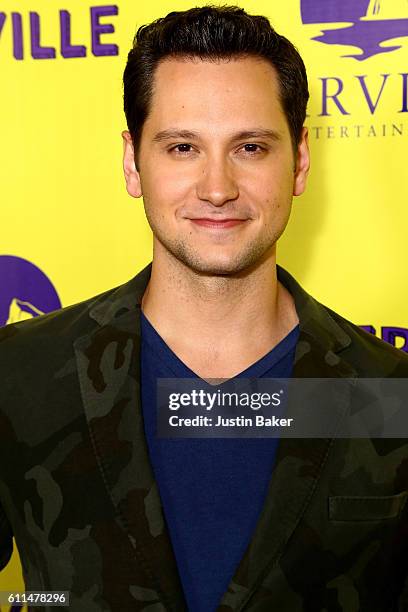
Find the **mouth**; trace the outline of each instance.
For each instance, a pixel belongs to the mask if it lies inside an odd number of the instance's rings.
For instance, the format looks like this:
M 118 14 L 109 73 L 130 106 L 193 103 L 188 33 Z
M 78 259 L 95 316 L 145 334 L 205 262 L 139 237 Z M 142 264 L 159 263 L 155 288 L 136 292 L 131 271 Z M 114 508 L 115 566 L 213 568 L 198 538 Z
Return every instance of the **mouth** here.
M 225 229 L 239 225 L 244 224 L 248 219 L 240 219 L 228 218 L 220 220 L 216 220 L 212 218 L 193 218 L 189 220 L 196 225 L 213 229 Z

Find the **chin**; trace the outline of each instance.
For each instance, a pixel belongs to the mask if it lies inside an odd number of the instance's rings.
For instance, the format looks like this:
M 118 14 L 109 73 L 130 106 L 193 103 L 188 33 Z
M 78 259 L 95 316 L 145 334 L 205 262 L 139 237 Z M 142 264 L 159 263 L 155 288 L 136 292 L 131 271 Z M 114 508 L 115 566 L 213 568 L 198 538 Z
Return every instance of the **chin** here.
M 275 242 L 274 240 L 255 240 L 248 244 L 246 248 L 239 251 L 230 253 L 217 251 L 217 247 L 211 245 L 204 249 L 194 249 L 192 245 L 183 240 L 171 241 L 162 237 L 160 241 L 161 245 L 174 260 L 179 262 L 195 273 L 210 276 L 232 276 L 251 271 L 262 263 L 265 257 L 268 257 Z
M 241 273 L 253 267 L 256 262 L 251 259 L 253 258 L 242 258 L 238 260 L 236 258 L 228 260 L 228 259 L 219 260 L 215 259 L 206 259 L 205 257 L 194 256 L 190 257 L 179 258 L 188 268 L 196 273 L 204 275 L 225 276 L 233 276 Z

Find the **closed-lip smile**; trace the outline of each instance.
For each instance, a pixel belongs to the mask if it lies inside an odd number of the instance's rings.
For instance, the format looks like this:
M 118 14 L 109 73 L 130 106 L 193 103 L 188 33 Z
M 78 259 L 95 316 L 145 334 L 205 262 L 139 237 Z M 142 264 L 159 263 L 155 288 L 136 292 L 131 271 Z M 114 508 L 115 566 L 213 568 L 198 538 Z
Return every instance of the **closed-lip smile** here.
M 197 225 L 210 228 L 221 229 L 231 227 L 243 223 L 247 219 L 233 218 L 190 218 L 190 220 Z

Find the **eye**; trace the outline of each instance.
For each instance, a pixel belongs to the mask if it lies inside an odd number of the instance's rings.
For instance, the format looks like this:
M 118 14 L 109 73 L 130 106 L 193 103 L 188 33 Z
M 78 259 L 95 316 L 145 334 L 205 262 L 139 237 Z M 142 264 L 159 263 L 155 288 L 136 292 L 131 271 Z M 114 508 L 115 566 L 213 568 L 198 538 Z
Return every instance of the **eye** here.
M 181 143 L 179 144 L 174 146 L 170 148 L 170 152 L 174 152 L 181 155 L 189 153 L 192 151 L 192 145 L 191 145 L 187 143 Z
M 243 148 L 245 153 L 254 154 L 258 154 L 263 152 L 264 148 L 259 145 L 255 143 L 247 143 L 243 145 Z

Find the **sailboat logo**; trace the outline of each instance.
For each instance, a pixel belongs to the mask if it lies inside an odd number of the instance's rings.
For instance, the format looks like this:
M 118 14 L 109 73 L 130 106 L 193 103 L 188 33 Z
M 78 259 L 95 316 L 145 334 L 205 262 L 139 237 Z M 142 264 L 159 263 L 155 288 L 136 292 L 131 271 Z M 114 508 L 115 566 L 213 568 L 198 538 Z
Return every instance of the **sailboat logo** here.
M 0 255 L 0 327 L 12 323 L 16 323 L 24 320 L 33 318 L 60 308 L 61 304 L 59 297 L 53 285 L 47 276 L 36 266 L 27 260 L 16 256 L 6 255 Z
M 359 51 L 348 53 L 342 57 L 352 57 L 361 61 L 378 54 L 394 51 L 402 47 L 401 38 L 408 37 L 408 0 L 344 0 L 340 3 L 336 0 L 301 0 L 301 15 L 303 24 L 322 24 L 322 33 L 312 39 L 327 44 L 344 45 L 358 47 Z M 325 24 L 334 24 L 335 28 L 325 29 Z M 400 39 L 393 43 L 387 42 L 393 39 Z

